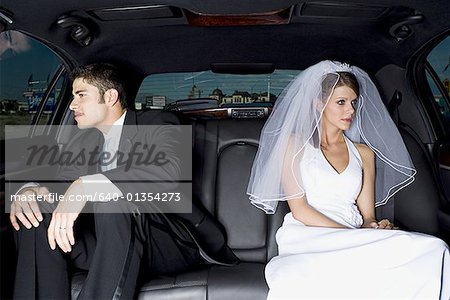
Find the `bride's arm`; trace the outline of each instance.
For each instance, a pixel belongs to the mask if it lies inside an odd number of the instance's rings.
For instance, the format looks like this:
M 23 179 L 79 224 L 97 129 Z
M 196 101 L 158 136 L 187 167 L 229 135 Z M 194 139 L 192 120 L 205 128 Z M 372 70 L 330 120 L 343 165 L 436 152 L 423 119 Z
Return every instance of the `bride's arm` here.
M 375 209 L 374 198 L 375 190 L 374 192 L 375 176 L 375 155 L 373 151 L 367 146 L 363 144 L 355 144 L 356 147 L 362 159 L 363 171 L 363 181 L 362 188 L 359 195 L 357 199 L 357 205 L 360 212 L 363 218 L 363 228 L 368 228 L 391 229 L 393 225 L 386 219 L 382 220 L 378 222 L 375 215 Z
M 288 204 L 294 218 L 299 221 L 308 226 L 341 228 L 346 228 L 345 226 L 334 221 L 315 209 L 310 205 L 308 203 L 304 196 L 288 200 Z M 293 142 L 293 139 L 290 139 L 284 159 L 282 177 L 282 185 L 286 195 L 294 195 L 299 193 L 299 188 L 291 169 L 292 162 L 294 161 L 294 165 L 299 166 L 299 161 L 294 158 L 295 154 Z
M 334 221 L 323 214 L 308 204 L 304 197 L 296 199 L 288 200 L 288 204 L 294 218 L 299 221 L 308 226 L 322 227 L 339 228 L 347 228 L 347 227 Z

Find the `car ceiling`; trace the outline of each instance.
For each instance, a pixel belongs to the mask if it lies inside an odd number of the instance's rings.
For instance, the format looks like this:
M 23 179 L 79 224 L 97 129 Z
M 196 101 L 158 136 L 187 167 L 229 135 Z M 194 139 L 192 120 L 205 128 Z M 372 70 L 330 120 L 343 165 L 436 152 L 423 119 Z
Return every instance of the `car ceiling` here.
M 110 61 L 128 66 L 139 78 L 151 73 L 208 70 L 211 63 L 274 63 L 277 69 L 302 69 L 323 59 L 336 59 L 359 65 L 373 73 L 383 66 L 391 63 L 404 67 L 411 56 L 429 41 L 445 34 L 450 29 L 448 0 L 426 1 L 413 0 L 395 1 L 316 0 L 312 1 L 285 0 L 269 1 L 240 0 L 190 1 L 95 0 L 61 1 L 47 0 L 33 1 L 1 0 L 0 11 L 14 22 L 5 28 L 20 30 L 49 43 L 60 55 L 73 64 L 83 64 L 96 61 Z M 190 12 L 196 12 L 196 16 L 213 15 L 231 15 L 235 16 L 265 14 L 276 11 L 282 11 L 288 24 L 281 25 L 223 26 L 201 26 L 189 25 L 188 18 Z M 56 23 L 61 16 L 72 17 L 88 30 L 88 35 L 91 40 L 89 45 L 82 46 L 70 36 L 75 27 L 68 21 L 64 28 Z M 404 21 L 413 34 L 402 41 L 388 33 L 390 29 L 401 28 Z M 407 21 L 421 15 L 423 19 L 414 24 Z M 151 7 L 153 5 L 167 5 L 168 7 Z

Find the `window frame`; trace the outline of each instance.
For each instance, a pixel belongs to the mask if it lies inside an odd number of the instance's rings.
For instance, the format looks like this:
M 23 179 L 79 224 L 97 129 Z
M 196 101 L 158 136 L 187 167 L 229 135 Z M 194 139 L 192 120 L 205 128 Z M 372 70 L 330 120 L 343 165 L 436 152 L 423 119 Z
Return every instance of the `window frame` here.
M 68 101 L 70 101 L 71 90 L 70 83 L 70 71 L 76 64 L 73 60 L 61 54 L 56 47 L 50 45 L 44 40 L 40 38 L 19 29 L 10 29 L 4 31 L 15 31 L 27 36 L 27 38 L 31 39 L 35 42 L 39 43 L 47 49 L 49 55 L 52 54 L 59 60 L 58 66 L 50 77 L 51 79 L 46 87 L 41 100 L 38 106 L 37 110 L 29 124 L 22 124 L 30 126 L 29 137 L 45 135 L 49 135 L 49 128 L 40 133 L 36 134 L 36 130 L 40 119 L 42 118 L 45 107 L 50 98 L 51 93 L 56 87 L 60 79 L 64 77 L 61 87 L 61 90 L 58 96 L 55 100 L 55 106 L 47 122 L 44 126 L 49 125 L 64 125 L 59 123 L 59 122 L 63 121 L 68 108 Z
M 433 68 L 428 61 L 429 54 L 444 40 L 450 36 L 450 29 L 425 45 L 409 60 L 407 68 L 408 69 L 407 76 L 411 79 L 412 87 L 418 98 L 422 107 L 422 111 L 425 113 L 427 121 L 432 131 L 432 135 L 435 140 L 448 139 L 450 138 L 450 127 L 445 122 L 438 105 L 434 99 L 434 96 L 430 85 L 428 81 L 426 72 L 428 72 L 434 82 L 438 87 L 440 93 L 443 94 L 448 104 L 449 102 L 449 98 L 446 94 L 445 90 L 439 78 L 436 82 L 437 75 Z
M 432 66 L 431 65 L 428 60 L 425 63 L 425 76 L 427 76 L 427 72 L 429 74 L 434 83 L 437 87 L 439 91 L 439 92 L 443 97 L 444 101 L 445 101 L 448 108 L 450 108 L 450 97 L 446 90 L 445 89 L 439 77 Z M 442 115 L 440 112 L 440 108 L 436 102 L 433 102 L 438 113 L 442 121 Z M 450 125 L 450 124 L 445 124 L 445 121 L 443 121 L 444 125 Z M 427 82 L 428 84 L 428 79 Z

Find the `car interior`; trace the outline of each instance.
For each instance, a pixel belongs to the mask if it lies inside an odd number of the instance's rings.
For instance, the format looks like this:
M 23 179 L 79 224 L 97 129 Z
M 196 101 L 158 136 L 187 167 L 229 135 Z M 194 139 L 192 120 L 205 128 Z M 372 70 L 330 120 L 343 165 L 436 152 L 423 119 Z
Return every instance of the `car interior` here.
M 371 1 L 351 0 L 212 1 L 174 0 L 150 1 L 128 0 L 65 1 L 55 5 L 53 1 L 25 1 L 3 0 L 0 4 L 0 32 L 16 31 L 38 41 L 50 49 L 62 62 L 48 83 L 48 90 L 59 85 L 59 99 L 43 125 L 74 125 L 75 121 L 68 107 L 71 97 L 71 84 L 67 75 L 75 66 L 97 62 L 113 62 L 127 71 L 129 106 L 137 109 L 163 109 L 177 114 L 184 124 L 192 126 L 192 183 L 193 199 L 203 205 L 224 226 L 229 247 L 241 262 L 236 265 L 207 264 L 189 272 L 146 278 L 135 296 L 141 299 L 265 299 L 268 289 L 264 277 L 264 265 L 277 254 L 275 234 L 288 210 L 286 203 L 279 205 L 275 214 L 269 215 L 251 205 L 246 194 L 252 163 L 258 148 L 260 132 L 272 110 L 276 97 L 295 74 L 324 59 L 337 60 L 358 66 L 367 71 L 377 86 L 385 105 L 401 134 L 417 170 L 415 181 L 397 193 L 387 205 L 377 208 L 377 218 L 390 218 L 399 229 L 435 235 L 450 243 L 450 132 L 449 93 L 439 76 L 445 65 L 436 72 L 428 59 L 430 52 L 443 41 L 447 41 L 450 33 L 448 1 L 392 0 Z M 229 95 L 239 88 L 226 92 L 230 101 L 213 89 L 224 86 L 215 81 L 196 94 L 190 76 L 187 80 L 192 94 L 176 94 L 161 102 L 147 91 L 147 86 L 162 86 L 176 90 L 187 81 L 175 82 L 175 76 L 197 75 L 195 85 L 202 86 L 203 72 L 208 72 L 208 81 L 216 75 L 237 78 L 236 82 L 251 78 L 264 84 L 258 99 L 249 89 L 241 95 L 245 101 L 237 101 Z M 8 216 L 4 211 L 5 194 L 3 189 L 1 221 L 2 298 L 10 298 L 14 269 L 14 242 Z M 75 272 L 72 282 L 72 297 L 76 298 L 82 287 L 86 272 Z M 44 94 L 36 110 L 33 125 L 45 112 L 50 92 Z M 437 89 L 448 108 L 444 112 L 435 98 Z M 7 179 L 5 165 L 14 163 L 2 160 L 2 189 Z M 44 130 L 31 132 L 29 138 L 47 134 Z M 64 137 L 58 137 L 55 142 L 64 148 Z M 430 78 L 437 82 L 438 89 L 429 86 Z M 2 77 L 13 71 L 2 69 Z M 447 46 L 446 53 L 448 59 L 450 50 Z

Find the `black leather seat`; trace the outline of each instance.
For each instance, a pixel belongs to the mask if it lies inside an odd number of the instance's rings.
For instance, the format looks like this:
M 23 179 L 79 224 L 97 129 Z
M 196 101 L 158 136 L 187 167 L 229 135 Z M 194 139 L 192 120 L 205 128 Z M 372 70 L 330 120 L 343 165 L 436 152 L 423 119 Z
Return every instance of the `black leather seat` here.
M 415 134 L 410 128 L 400 126 L 400 132 L 413 162 L 417 172 L 415 180 L 412 184 L 401 190 L 394 196 L 395 206 L 395 221 L 402 229 L 420 232 L 438 236 L 442 236 L 438 215 L 441 200 L 433 170 L 429 162 L 428 154 Z

